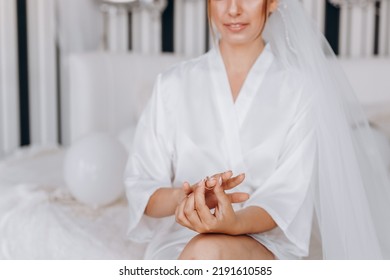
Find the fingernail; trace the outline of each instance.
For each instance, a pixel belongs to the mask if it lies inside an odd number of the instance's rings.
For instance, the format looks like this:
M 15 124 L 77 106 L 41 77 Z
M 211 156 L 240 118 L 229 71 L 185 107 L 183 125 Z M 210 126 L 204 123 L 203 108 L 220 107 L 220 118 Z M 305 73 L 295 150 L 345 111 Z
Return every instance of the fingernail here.
M 222 177 L 220 176 L 218 180 L 219 185 L 222 185 Z

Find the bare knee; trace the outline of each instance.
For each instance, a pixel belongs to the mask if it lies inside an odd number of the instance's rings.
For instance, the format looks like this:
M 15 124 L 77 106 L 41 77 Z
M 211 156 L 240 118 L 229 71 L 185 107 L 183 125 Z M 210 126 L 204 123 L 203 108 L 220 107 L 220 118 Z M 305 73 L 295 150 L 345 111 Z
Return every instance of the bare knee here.
M 179 257 L 179 259 L 208 260 L 216 260 L 224 258 L 223 249 L 223 245 L 221 241 L 221 237 L 223 240 L 223 235 L 217 234 L 200 234 L 191 239 L 190 241 L 186 246 Z
M 246 235 L 236 236 L 232 236 L 221 234 L 199 234 L 192 239 L 186 246 L 179 257 L 179 259 L 192 259 L 207 260 L 240 259 L 244 260 L 251 259 L 263 260 L 270 259 L 274 259 L 274 255 L 266 248 L 261 244 L 252 238 Z

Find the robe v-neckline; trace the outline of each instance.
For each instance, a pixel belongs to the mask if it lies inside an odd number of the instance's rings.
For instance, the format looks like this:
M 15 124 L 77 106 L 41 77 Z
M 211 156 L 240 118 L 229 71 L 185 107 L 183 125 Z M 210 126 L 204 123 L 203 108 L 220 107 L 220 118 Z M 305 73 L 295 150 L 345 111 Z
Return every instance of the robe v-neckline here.
M 210 55 L 209 65 L 213 84 L 213 97 L 221 118 L 221 122 L 225 137 L 224 141 L 226 146 L 228 168 L 237 173 L 245 172 L 246 169 L 244 165 L 240 137 L 240 128 L 249 110 L 253 100 L 256 95 L 273 60 L 273 56 L 269 44 L 267 44 L 251 68 L 234 103 L 231 89 L 228 78 L 227 72 L 221 55 L 218 48 L 213 49 L 214 54 Z
M 226 104 L 230 103 L 229 107 L 233 107 L 238 119 L 239 125 L 241 126 L 248 111 L 253 99 L 258 92 L 259 87 L 263 81 L 267 71 L 273 60 L 273 55 L 269 44 L 267 43 L 262 51 L 259 55 L 249 71 L 240 89 L 235 101 L 234 100 L 228 77 L 227 70 L 218 46 L 215 48 L 216 56 L 215 66 L 212 72 L 217 80 L 222 82 L 219 86 L 218 94 L 224 95 L 224 97 Z

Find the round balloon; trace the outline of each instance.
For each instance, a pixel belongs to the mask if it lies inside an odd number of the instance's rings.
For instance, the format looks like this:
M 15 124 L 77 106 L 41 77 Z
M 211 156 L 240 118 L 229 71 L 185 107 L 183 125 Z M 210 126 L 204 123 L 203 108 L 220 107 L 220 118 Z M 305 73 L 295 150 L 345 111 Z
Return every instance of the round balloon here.
M 115 138 L 107 134 L 101 133 L 96 133 L 87 136 L 77 141 L 70 147 L 66 153 L 64 165 L 64 179 L 72 195 L 79 201 L 93 207 L 97 207 L 107 205 L 115 201 L 124 194 L 124 190 L 123 175 L 127 159 L 127 152 L 123 145 Z

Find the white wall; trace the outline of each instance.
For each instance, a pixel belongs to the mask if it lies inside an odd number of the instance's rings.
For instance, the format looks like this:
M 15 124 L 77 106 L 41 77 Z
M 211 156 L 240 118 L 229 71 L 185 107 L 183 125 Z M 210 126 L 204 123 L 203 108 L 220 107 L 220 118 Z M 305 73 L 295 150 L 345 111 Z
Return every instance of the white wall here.
M 381 16 L 380 29 L 379 50 L 381 55 L 386 56 L 390 56 L 390 1 L 388 0 L 382 0 L 381 3 L 381 12 L 380 10 Z

